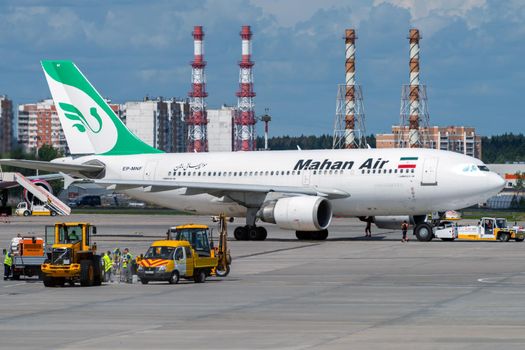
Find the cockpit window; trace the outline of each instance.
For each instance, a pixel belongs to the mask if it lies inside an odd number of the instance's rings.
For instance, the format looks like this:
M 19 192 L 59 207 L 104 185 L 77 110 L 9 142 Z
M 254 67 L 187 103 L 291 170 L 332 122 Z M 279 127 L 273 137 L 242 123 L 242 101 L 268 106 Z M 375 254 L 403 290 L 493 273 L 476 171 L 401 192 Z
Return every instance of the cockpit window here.
M 484 165 L 479 165 L 477 166 L 479 170 L 488 172 L 490 171 L 488 167 Z

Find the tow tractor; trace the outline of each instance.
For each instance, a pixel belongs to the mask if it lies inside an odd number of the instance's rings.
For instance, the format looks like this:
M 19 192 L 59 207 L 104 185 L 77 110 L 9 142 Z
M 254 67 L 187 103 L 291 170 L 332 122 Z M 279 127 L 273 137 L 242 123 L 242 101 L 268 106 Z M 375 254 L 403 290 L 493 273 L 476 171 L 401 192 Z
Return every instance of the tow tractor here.
M 57 223 L 53 226 L 46 227 L 46 232 L 54 234 L 54 243 L 52 247 L 51 258 L 41 266 L 43 277 L 45 287 L 62 286 L 67 282 L 72 285 L 79 281 L 81 286 L 97 286 L 101 285 L 102 279 L 102 267 L 100 255 L 96 255 L 96 244 L 91 242 L 91 236 L 96 234 L 96 227 L 88 223 L 83 223 L 70 222 L 66 223 Z
M 512 239 L 519 243 L 525 239 L 525 232 L 508 227 L 506 218 L 502 218 L 482 217 L 479 221 L 477 225 L 457 225 L 451 222 L 442 222 L 437 226 L 433 227 L 433 236 L 445 240 L 451 240 L 458 239 L 465 240 L 488 241 L 495 241 L 497 240 L 506 242 Z
M 214 248 L 213 241 L 210 241 L 211 231 L 207 225 L 195 224 L 182 225 L 170 228 L 167 235 L 167 240 L 154 241 L 138 265 L 137 273 L 141 283 L 147 284 L 151 281 L 167 281 L 171 284 L 177 284 L 180 278 L 193 280 L 197 283 L 203 283 L 208 276 L 226 277 L 230 271 L 231 258 L 227 243 L 227 219 L 223 214 L 218 217 L 220 231 L 218 247 Z

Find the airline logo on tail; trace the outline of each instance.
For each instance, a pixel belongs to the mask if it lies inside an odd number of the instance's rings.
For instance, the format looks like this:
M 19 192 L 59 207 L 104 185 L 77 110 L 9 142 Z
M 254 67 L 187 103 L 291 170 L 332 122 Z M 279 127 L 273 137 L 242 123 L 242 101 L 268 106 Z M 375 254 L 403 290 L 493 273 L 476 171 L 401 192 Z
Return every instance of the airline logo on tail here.
M 42 66 L 44 70 L 48 84 L 54 100 L 62 127 L 67 140 L 68 146 L 72 154 L 79 154 L 92 153 L 108 155 L 121 155 L 155 153 L 163 152 L 148 145 L 131 133 L 111 108 L 80 71 L 71 61 L 42 61 Z
M 93 133 L 99 133 L 102 128 L 102 120 L 97 111 L 96 107 L 90 107 L 90 114 L 96 121 L 98 125 L 94 128 L 92 127 L 81 112 L 74 106 L 70 104 L 66 103 L 59 103 L 60 108 L 64 111 L 65 116 L 69 119 L 75 121 L 81 122 L 73 124 L 73 127 L 77 128 L 78 131 L 82 133 L 86 131 L 86 127 Z

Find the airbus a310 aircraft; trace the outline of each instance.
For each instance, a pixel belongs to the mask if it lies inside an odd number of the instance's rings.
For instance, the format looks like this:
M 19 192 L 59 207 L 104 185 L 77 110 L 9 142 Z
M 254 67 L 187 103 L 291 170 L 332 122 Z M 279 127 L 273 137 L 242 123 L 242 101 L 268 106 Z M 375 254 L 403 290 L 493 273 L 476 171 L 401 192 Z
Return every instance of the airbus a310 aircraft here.
M 277 224 L 281 229 L 295 230 L 298 239 L 325 239 L 333 216 L 347 217 L 411 215 L 415 223 L 414 233 L 425 238 L 429 228 L 424 219 L 427 213 L 467 207 L 479 203 L 501 191 L 505 181 L 498 175 L 490 171 L 480 160 L 457 153 L 427 149 L 374 149 L 205 153 L 187 153 L 167 154 L 146 144 L 129 131 L 72 61 L 43 61 L 42 65 L 67 141 L 71 156 L 47 162 L 20 160 L 1 160 L 0 164 L 64 173 L 77 179 L 88 180 L 141 200 L 186 212 L 215 215 L 223 213 L 229 216 L 246 217 L 246 226 L 237 227 L 234 232 L 236 239 L 264 240 L 267 234 L 264 227 L 256 226 L 256 219 Z

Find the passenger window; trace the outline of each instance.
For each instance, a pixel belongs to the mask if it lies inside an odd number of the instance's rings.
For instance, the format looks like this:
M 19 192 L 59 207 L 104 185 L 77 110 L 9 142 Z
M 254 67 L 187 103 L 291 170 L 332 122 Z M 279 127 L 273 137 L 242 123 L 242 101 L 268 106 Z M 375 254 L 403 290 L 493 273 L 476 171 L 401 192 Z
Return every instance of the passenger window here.
M 190 248 L 191 247 L 184 247 L 184 248 L 186 255 L 187 258 L 191 258 L 192 256 L 192 252 Z

